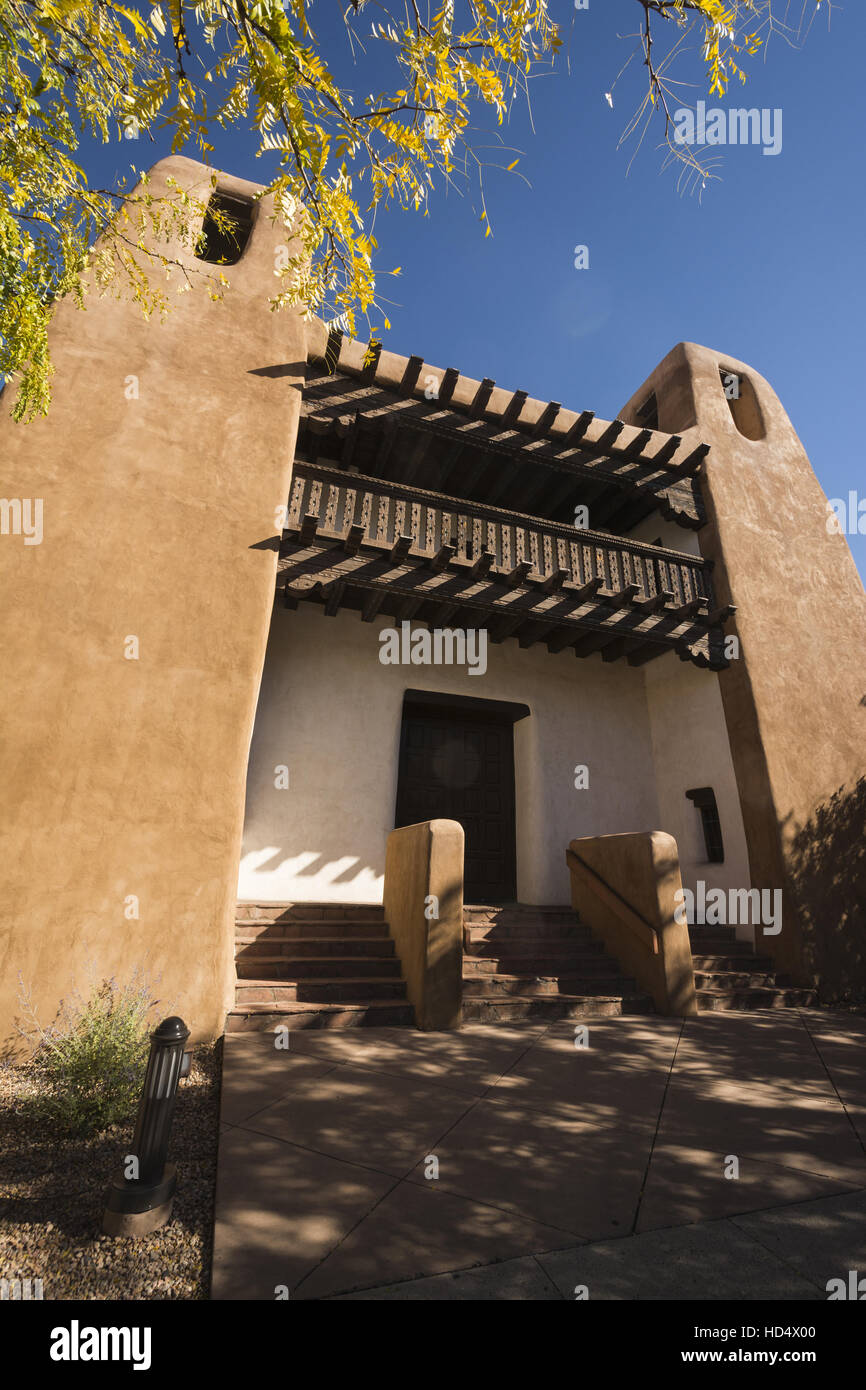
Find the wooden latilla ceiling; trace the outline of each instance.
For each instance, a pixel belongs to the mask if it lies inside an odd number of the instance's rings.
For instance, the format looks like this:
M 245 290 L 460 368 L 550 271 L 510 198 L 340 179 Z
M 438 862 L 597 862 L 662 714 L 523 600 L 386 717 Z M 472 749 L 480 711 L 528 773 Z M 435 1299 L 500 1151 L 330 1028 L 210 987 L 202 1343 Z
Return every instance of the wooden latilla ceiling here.
M 703 524 L 701 503 L 694 477 L 707 447 L 684 452 L 677 437 L 600 421 L 494 389 L 492 383 L 468 383 L 454 372 L 438 373 L 417 360 L 381 353 L 365 368 L 363 344 L 343 342 L 316 325 L 312 344 L 329 362 L 313 366 L 306 386 L 287 525 L 281 542 L 278 581 L 288 607 L 313 600 L 331 617 L 343 607 L 359 611 L 363 621 L 415 619 L 432 627 L 486 628 L 494 643 L 514 637 L 524 648 L 542 642 L 554 653 L 570 648 L 581 657 L 600 651 L 604 660 L 640 665 L 670 650 L 702 667 L 724 668 L 722 624 L 734 609 L 715 607 L 708 562 L 696 556 L 628 540 L 607 530 L 578 530 L 572 524 L 575 504 L 586 502 L 595 528 L 602 513 L 624 525 L 659 508 L 687 527 Z M 439 381 L 439 400 L 427 401 L 423 393 L 430 375 Z M 460 490 L 447 495 L 448 479 L 460 480 Z M 528 513 L 518 510 L 514 498 L 524 498 Z
M 498 390 L 491 380 L 472 381 L 451 368 L 443 370 L 426 365 L 420 357 L 402 358 L 373 346 L 371 362 L 363 365 L 370 348 L 312 325 L 310 357 L 302 404 L 297 453 L 304 458 L 523 513 L 573 524 L 576 505 L 587 505 L 592 528 L 626 532 L 655 511 L 683 526 L 696 529 L 707 521 L 696 476 L 709 446 L 685 447 L 679 436 L 597 419 L 590 410 L 577 414 L 558 405 L 528 399 L 527 393 Z

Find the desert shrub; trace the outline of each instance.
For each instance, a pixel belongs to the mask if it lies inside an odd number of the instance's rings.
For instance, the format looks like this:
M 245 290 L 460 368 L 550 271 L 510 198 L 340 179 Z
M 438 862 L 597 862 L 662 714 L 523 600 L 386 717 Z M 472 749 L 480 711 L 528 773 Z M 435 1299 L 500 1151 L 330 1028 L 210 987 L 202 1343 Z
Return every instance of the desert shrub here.
M 41 1099 L 42 1113 L 67 1132 L 79 1135 L 95 1134 L 132 1117 L 141 1092 L 149 1048 L 149 1035 L 156 1021 L 153 1013 L 158 1001 L 153 999 L 149 979 L 137 974 L 130 983 L 121 986 L 113 979 L 92 985 L 86 997 L 76 992 L 62 1001 L 54 1022 L 44 1029 L 30 1010 L 29 1040 L 36 1046 L 29 1064 L 44 1083 Z

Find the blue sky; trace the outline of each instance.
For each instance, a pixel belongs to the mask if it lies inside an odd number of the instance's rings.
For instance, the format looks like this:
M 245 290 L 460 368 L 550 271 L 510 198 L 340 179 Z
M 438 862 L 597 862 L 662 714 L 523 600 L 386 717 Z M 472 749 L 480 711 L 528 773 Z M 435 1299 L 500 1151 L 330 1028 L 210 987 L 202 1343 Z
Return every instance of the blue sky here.
M 382 278 L 379 291 L 391 301 L 386 347 L 569 406 L 612 418 L 665 352 L 681 339 L 699 341 L 748 362 L 768 378 L 785 406 L 828 496 L 866 495 L 860 414 L 864 380 L 864 133 L 866 97 L 861 75 L 866 26 L 862 0 L 835 9 L 828 33 L 825 4 L 802 50 L 774 40 L 765 59 L 752 58 L 748 86 L 712 104 L 782 108 L 783 143 L 778 156 L 764 156 L 759 146 L 722 146 L 721 181 L 710 181 L 701 198 L 677 193 L 675 174 L 663 171 L 658 132 L 651 132 L 628 170 L 633 147 L 616 148 L 641 93 L 642 70 L 637 59 L 613 89 L 613 110 L 604 97 L 636 41 L 622 36 L 634 30 L 642 12 L 633 0 L 590 0 L 589 10 L 576 12 L 563 0 L 552 0 L 552 14 L 564 27 L 566 44 L 553 72 L 532 82 L 533 134 L 524 107 L 515 111 L 503 137 L 515 154 L 489 156 L 505 165 L 520 152 L 520 177 L 489 168 L 485 175 L 485 198 L 494 234 L 484 238 L 476 189 L 433 196 L 428 217 L 392 211 L 378 216 L 379 267 L 402 266 L 399 279 Z M 380 86 L 364 69 L 352 69 L 334 0 L 310 11 L 337 73 L 363 93 Z M 246 133 L 234 133 L 217 142 L 216 164 L 262 182 L 269 175 Z M 165 152 L 158 146 L 127 143 L 87 154 L 93 181 L 115 176 L 129 159 L 148 164 Z M 862 575 L 866 573 L 866 535 L 848 537 Z M 692 54 L 678 70 L 685 80 L 701 81 L 700 64 Z M 574 270 L 574 246 L 589 246 L 590 269 Z M 682 90 L 690 103 L 707 94 L 696 85 Z

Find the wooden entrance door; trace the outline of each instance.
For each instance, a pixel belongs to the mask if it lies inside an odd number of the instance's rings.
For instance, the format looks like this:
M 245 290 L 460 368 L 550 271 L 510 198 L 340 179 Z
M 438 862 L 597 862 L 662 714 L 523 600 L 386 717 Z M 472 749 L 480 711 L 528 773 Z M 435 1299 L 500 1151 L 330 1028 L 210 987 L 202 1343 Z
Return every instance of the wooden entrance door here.
M 397 827 L 437 818 L 457 820 L 465 831 L 464 900 L 469 903 L 492 903 L 513 901 L 516 895 L 515 804 L 512 722 L 499 718 L 457 711 L 437 710 L 404 706 L 395 823 Z

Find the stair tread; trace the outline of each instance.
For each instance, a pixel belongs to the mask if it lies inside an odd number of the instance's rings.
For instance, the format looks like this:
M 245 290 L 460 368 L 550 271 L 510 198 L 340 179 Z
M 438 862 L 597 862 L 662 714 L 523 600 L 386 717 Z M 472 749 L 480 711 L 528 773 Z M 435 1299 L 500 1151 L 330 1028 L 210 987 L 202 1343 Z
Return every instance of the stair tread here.
M 400 1001 L 362 998 L 345 1002 L 312 1002 L 290 1001 L 251 1002 L 235 1007 L 230 1013 L 274 1013 L 341 1012 L 365 1009 L 378 1009 L 411 1008 L 411 1006 Z

